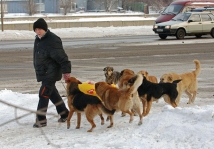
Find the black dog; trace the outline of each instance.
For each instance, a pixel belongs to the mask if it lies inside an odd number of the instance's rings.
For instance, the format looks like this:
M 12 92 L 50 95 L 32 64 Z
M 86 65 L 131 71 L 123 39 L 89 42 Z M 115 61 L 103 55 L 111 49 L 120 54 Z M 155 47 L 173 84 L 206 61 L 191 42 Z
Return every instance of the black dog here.
M 177 83 L 178 83 L 182 80 L 176 80 L 171 83 L 153 83 L 149 81 L 144 77 L 143 80 L 142 84 L 139 86 L 138 91 L 139 97 L 141 97 L 143 105 L 143 116 L 149 115 L 148 114 L 151 108 L 153 100 L 156 100 L 162 97 L 164 98 L 165 102 L 166 102 L 174 107 L 177 107 L 177 105 L 175 101 L 178 95 L 177 87 Z M 135 79 L 136 76 L 129 80 L 129 83 L 132 84 Z M 147 106 L 146 104 L 147 102 Z
M 86 94 L 80 91 L 78 87 L 78 84 L 82 84 L 80 81 L 73 77 L 70 77 L 68 81 L 67 79 L 67 86 L 66 86 L 68 97 L 68 106 L 70 110 L 69 113 L 67 121 L 67 127 L 69 130 L 70 126 L 70 119 L 71 119 L 74 112 L 77 112 L 77 124 L 76 129 L 80 128 L 81 118 L 81 112 L 84 112 L 87 119 L 91 125 L 92 126 L 91 129 L 88 130 L 88 132 L 92 132 L 92 131 L 96 126 L 94 122 L 94 117 L 97 115 L 99 115 L 101 119 L 101 124 L 104 124 L 104 119 L 102 115 L 102 113 L 104 113 L 109 116 L 111 116 L 114 114 L 115 110 L 108 110 L 104 105 L 100 99 L 96 96 Z

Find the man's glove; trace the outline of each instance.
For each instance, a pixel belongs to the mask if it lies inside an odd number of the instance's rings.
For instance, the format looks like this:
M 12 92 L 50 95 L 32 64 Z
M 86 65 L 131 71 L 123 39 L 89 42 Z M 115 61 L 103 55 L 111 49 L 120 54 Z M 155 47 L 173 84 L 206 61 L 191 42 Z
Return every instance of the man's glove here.
M 65 81 L 66 84 L 67 82 L 68 81 L 70 77 L 70 73 L 65 73 L 67 74 L 63 74 L 63 78 Z

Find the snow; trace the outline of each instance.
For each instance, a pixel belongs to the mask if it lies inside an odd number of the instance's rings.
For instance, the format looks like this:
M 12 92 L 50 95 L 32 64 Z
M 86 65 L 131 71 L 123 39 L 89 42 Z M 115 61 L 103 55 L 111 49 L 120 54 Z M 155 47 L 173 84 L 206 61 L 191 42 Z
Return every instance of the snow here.
M 65 28 L 53 29 L 49 28 L 49 29 L 60 37 L 63 38 L 75 38 L 94 37 L 100 37 L 119 36 L 139 35 L 150 35 L 155 33 L 152 30 L 152 26 L 129 26 L 127 27 L 98 27 L 90 28 L 86 27 L 76 28 Z M 34 40 L 35 36 L 35 34 L 33 31 L 17 30 L 6 30 L 2 32 L 0 30 L 0 41 L 11 40 L 21 40 L 25 39 L 30 40 Z
M 115 125 L 111 128 L 107 128 L 110 122 L 106 121 L 104 125 L 100 125 L 101 122 L 98 116 L 95 119 L 96 127 L 93 132 L 89 133 L 87 131 L 91 126 L 83 115 L 80 129 L 75 129 L 76 121 L 76 115 L 74 114 L 71 120 L 71 128 L 67 130 L 66 123 L 59 124 L 57 121 L 58 117 L 57 117 L 55 108 L 50 101 L 48 112 L 48 126 L 41 129 L 33 128 L 32 126 L 36 115 L 31 113 L 35 111 L 38 101 L 38 94 L 24 94 L 5 89 L 0 91 L 0 101 L 6 102 L 21 108 L 26 108 L 26 110 L 16 109 L 14 107 L 1 103 L 0 104 L 1 121 L 0 124 L 0 136 L 1 140 L 0 145 L 2 149 L 6 149 L 29 148 L 27 149 L 44 148 L 48 149 L 55 148 L 59 148 L 98 149 L 102 148 L 103 149 L 155 149 L 159 148 L 170 149 L 174 148 L 185 149 L 199 149 L 197 148 L 209 149 L 213 148 L 214 140 L 213 133 L 214 135 L 214 105 L 199 106 L 195 105 L 187 107 L 180 107 L 174 108 L 166 104 L 163 100 L 159 100 L 159 103 L 154 103 L 149 115 L 144 117 L 142 125 L 138 126 L 138 116 L 135 116 L 133 122 L 129 124 L 129 116 L 121 117 L 120 112 L 115 113 L 114 120 Z M 160 108 L 160 112 L 154 112 L 154 108 Z M 186 97 L 181 100 L 187 101 Z M 66 102 L 67 98 L 63 98 Z
M 134 26 L 120 27 L 116 27 L 110 26 L 112 27 L 101 27 L 87 28 L 89 27 L 65 28 L 53 29 L 49 28 L 52 32 L 56 33 L 59 37 L 64 38 L 74 38 L 93 37 L 98 37 L 117 36 L 121 36 L 126 35 L 124 36 L 133 35 L 150 35 L 155 33 L 152 30 L 152 26 Z M 106 13 L 83 13 L 81 14 L 69 14 L 67 15 L 78 16 L 101 16 L 98 18 L 83 18 L 70 20 L 75 22 L 82 21 L 101 21 L 106 20 L 110 21 L 117 20 L 154 20 L 157 18 L 153 17 L 144 17 L 134 16 L 136 15 L 143 14 L 141 13 L 124 13 L 125 16 L 129 15 L 133 15 L 130 17 L 116 17 L 115 16 L 124 14 L 119 13 L 110 13 L 112 14 Z M 33 31 L 19 30 L 3 30 L 5 31 L 0 31 L 0 41 L 9 40 L 18 40 L 27 39 L 31 40 L 35 38 L 35 34 Z M 44 18 L 47 22 L 62 22 L 67 20 L 53 20 L 47 17 L 57 16 L 61 16 L 60 15 L 52 14 L 37 14 L 32 17 L 44 17 Z M 7 24 L 16 24 L 24 22 L 29 23 L 29 22 L 33 24 L 34 21 L 31 21 L 23 19 L 22 21 L 15 21 L 11 22 L 11 21 L 4 22 L 5 26 Z M 27 15 L 25 14 L 19 13 L 17 14 L 5 14 L 5 18 L 18 17 L 22 17 Z M 114 17 L 101 17 L 104 15 L 110 15 Z
M 24 94 L 5 89 L 0 91 L 0 111 L 1 115 L 0 128 L 0 145 L 2 149 L 18 149 L 16 148 L 28 149 L 43 148 L 48 149 L 57 148 L 68 149 L 72 148 L 77 149 L 146 149 L 155 149 L 159 148 L 170 149 L 212 149 L 214 144 L 214 104 L 197 106 L 197 103 L 202 103 L 213 99 L 207 98 L 201 98 L 197 97 L 195 104 L 189 105 L 185 104 L 188 99 L 182 96 L 181 105 L 187 105 L 174 108 L 167 104 L 163 100 L 159 100 L 159 103 L 154 103 L 150 112 L 149 115 L 143 118 L 143 124 L 139 126 L 137 124 L 139 119 L 136 115 L 133 122 L 129 124 L 129 116 L 121 117 L 119 112 L 114 114 L 114 126 L 111 128 L 107 128 L 110 122 L 106 121 L 104 125 L 100 125 L 101 122 L 98 116 L 95 119 L 96 127 L 93 132 L 89 133 L 86 131 L 91 127 L 83 114 L 80 129 L 75 129 L 76 121 L 76 115 L 73 115 L 71 122 L 71 128 L 67 130 L 66 123 L 59 124 L 57 121 L 58 117 L 55 108 L 51 102 L 49 104 L 48 113 L 47 117 L 48 121 L 47 127 L 41 129 L 33 128 L 32 126 L 35 121 L 35 116 L 34 112 L 37 107 L 38 99 L 38 94 Z M 144 26 L 142 27 L 113 27 L 103 28 L 99 27 L 95 28 L 82 28 L 60 29 L 50 29 L 63 38 L 99 37 L 109 36 L 154 34 L 151 26 Z M 35 33 L 31 31 L 7 31 L 0 32 L 0 40 L 7 40 L 34 39 Z M 63 97 L 66 104 L 68 100 L 64 97 Z

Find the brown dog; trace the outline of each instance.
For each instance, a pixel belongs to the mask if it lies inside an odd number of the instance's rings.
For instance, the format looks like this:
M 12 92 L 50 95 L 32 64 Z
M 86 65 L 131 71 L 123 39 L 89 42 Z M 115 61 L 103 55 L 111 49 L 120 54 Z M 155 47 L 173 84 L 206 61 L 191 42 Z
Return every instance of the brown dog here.
M 193 103 L 195 100 L 197 92 L 198 86 L 197 76 L 200 74 L 201 70 L 200 61 L 198 60 L 194 60 L 195 66 L 196 64 L 196 68 L 195 70 L 191 72 L 187 72 L 182 74 L 177 74 L 173 72 L 167 74 L 163 74 L 160 79 L 160 82 L 170 82 L 170 83 L 174 81 L 175 80 L 181 79 L 182 81 L 177 85 L 178 95 L 176 101 L 177 105 L 179 104 L 182 93 L 184 92 L 188 95 L 189 99 L 188 103 L 187 104 Z
M 130 115 L 130 124 L 133 120 L 133 117 L 134 113 L 130 111 L 133 108 L 138 114 L 140 118 L 138 125 L 141 125 L 142 123 L 142 116 L 140 108 L 140 100 L 138 96 L 136 96 L 137 91 L 138 87 L 142 84 L 142 79 L 143 79 L 142 75 L 137 75 L 137 76 L 133 82 L 134 82 L 132 86 L 130 86 L 124 89 L 120 89 L 113 87 L 105 82 L 99 82 L 95 83 L 95 90 L 98 96 L 101 98 L 105 105 L 109 110 L 116 109 L 117 112 L 119 110 Z M 113 116 L 110 116 L 110 120 L 113 122 Z M 113 127 L 113 123 L 112 122 L 109 127 Z
M 102 115 L 102 112 L 108 115 L 109 116 L 113 115 L 115 111 L 114 109 L 111 111 L 106 108 L 98 97 L 96 96 L 85 94 L 79 90 L 78 85 L 78 84 L 82 84 L 80 81 L 73 77 L 70 77 L 68 81 L 67 82 L 67 88 L 68 102 L 68 106 L 70 110 L 69 113 L 67 121 L 67 127 L 69 130 L 70 126 L 70 120 L 74 112 L 77 112 L 77 124 L 76 129 L 78 129 L 80 128 L 81 118 L 81 112 L 85 112 L 86 117 L 92 127 L 88 131 L 88 132 L 92 132 L 92 131 L 96 126 L 93 119 L 97 115 L 99 115 L 101 119 L 101 123 L 103 126 L 104 122 L 104 119 Z

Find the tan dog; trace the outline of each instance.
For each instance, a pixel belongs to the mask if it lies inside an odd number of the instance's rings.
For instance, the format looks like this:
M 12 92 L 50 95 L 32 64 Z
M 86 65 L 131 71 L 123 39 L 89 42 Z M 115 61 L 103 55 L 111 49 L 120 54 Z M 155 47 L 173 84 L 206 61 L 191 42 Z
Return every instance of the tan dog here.
M 135 75 L 134 71 L 133 71 L 129 69 L 125 69 L 123 70 L 122 70 L 120 74 L 120 78 L 118 84 L 119 89 L 122 89 L 127 88 L 128 82 L 131 78 L 135 76 Z
M 99 82 L 95 83 L 95 90 L 97 94 L 102 100 L 107 108 L 110 110 L 116 109 L 116 111 L 120 111 L 119 110 L 130 115 L 130 121 L 129 119 L 130 124 L 133 120 L 133 117 L 134 113 L 132 112 L 131 111 L 132 108 L 138 113 L 140 120 L 138 124 L 139 125 L 143 124 L 142 123 L 142 116 L 140 108 L 140 100 L 136 95 L 138 87 L 142 84 L 143 77 L 141 76 L 143 75 L 137 75 L 137 76 L 133 82 L 134 82 L 132 86 L 130 86 L 124 89 L 120 89 L 113 87 L 107 83 L 105 82 Z M 110 120 L 113 121 L 113 116 L 110 116 Z M 111 123 L 109 127 L 113 127 L 113 123 Z
M 120 78 L 118 82 L 118 85 L 119 89 L 124 89 L 128 87 L 129 87 L 128 82 L 131 78 L 135 76 L 135 75 L 134 71 L 133 71 L 129 69 L 125 69 L 123 70 L 122 70 L 120 74 Z M 126 114 L 122 112 L 121 115 L 122 117 L 126 115 Z M 137 115 L 135 111 L 132 110 L 132 112 L 134 112 L 134 115 Z M 137 94 L 137 93 L 133 95 L 135 96 L 139 96 Z M 136 98 L 138 97 L 134 97 Z
M 178 95 L 176 99 L 177 106 L 179 104 L 182 93 L 184 92 L 188 95 L 189 99 L 188 103 L 187 104 L 193 103 L 195 100 L 197 92 L 198 86 L 197 76 L 200 74 L 201 70 L 200 61 L 198 60 L 194 60 L 195 66 L 196 64 L 196 68 L 195 70 L 191 72 L 187 72 L 182 74 L 177 74 L 173 72 L 167 74 L 163 74 L 160 79 L 160 82 L 170 82 L 170 83 L 174 81 L 175 80 L 181 79 L 182 81 L 177 85 Z
M 137 74 L 141 74 L 146 77 L 147 80 L 154 83 L 158 83 L 158 79 L 154 76 L 149 76 L 147 71 L 142 70 L 137 73 Z
M 102 112 L 110 116 L 114 114 L 115 110 L 110 111 L 104 106 L 100 99 L 96 96 L 85 94 L 79 90 L 78 85 L 78 84 L 82 84 L 80 81 L 73 77 L 70 77 L 68 81 L 67 82 L 66 91 L 67 89 L 68 101 L 69 113 L 67 121 L 67 127 L 69 130 L 70 126 L 70 120 L 74 112 L 77 112 L 77 124 L 76 129 L 78 129 L 80 128 L 81 118 L 81 112 L 84 112 L 86 116 L 87 120 L 88 120 L 92 127 L 88 131 L 88 132 L 92 132 L 92 131 L 96 126 L 93 119 L 97 115 L 99 115 L 101 119 L 101 125 L 105 124 L 104 123 L 104 119 L 102 115 Z

